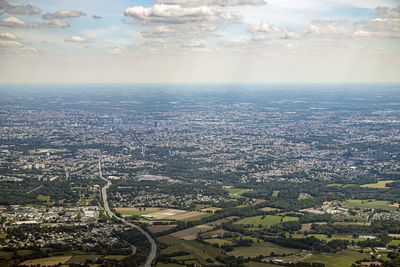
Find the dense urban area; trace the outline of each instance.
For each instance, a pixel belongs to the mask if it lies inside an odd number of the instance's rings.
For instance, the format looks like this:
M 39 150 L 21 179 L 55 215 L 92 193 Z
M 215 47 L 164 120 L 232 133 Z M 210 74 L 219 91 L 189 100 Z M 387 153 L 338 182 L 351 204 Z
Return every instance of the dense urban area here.
M 0 265 L 5 266 L 198 266 L 303 266 L 307 267 L 400 266 L 400 86 L 396 84 L 314 84 L 293 85 L 230 84 L 124 85 L 3 85 L 0 90 Z

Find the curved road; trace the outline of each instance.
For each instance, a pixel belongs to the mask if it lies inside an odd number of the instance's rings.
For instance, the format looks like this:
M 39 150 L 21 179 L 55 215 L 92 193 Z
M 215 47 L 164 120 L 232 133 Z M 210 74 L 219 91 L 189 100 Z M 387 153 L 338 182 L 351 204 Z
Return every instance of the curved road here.
M 101 165 L 100 160 L 98 165 L 100 178 L 106 181 L 107 185 L 102 188 L 102 195 L 104 206 L 104 208 L 108 216 L 117 218 L 117 219 L 121 221 L 125 224 L 140 231 L 149 241 L 151 245 L 151 249 L 148 257 L 146 262 L 144 266 L 147 267 L 151 267 L 151 264 L 155 258 L 157 250 L 157 247 L 155 242 L 153 238 L 145 231 L 140 227 L 125 220 L 116 216 L 109 208 L 108 202 L 107 199 L 107 189 L 113 184 L 108 179 L 104 178 L 102 174 Z

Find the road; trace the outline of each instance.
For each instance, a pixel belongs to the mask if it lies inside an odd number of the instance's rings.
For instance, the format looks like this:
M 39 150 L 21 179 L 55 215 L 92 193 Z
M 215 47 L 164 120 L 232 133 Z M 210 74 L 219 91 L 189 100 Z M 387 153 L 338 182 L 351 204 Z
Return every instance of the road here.
M 100 178 L 107 182 L 107 183 L 102 189 L 102 196 L 103 200 L 104 208 L 107 214 L 110 218 L 114 217 L 123 222 L 124 224 L 129 226 L 141 232 L 149 241 L 151 245 L 151 249 L 145 264 L 144 266 L 147 267 L 151 267 L 151 263 L 152 263 L 156 256 L 157 248 L 156 244 L 153 238 L 145 231 L 140 227 L 123 219 L 116 216 L 109 208 L 107 197 L 107 189 L 112 185 L 111 181 L 103 177 L 102 173 L 101 164 L 100 159 L 98 165 Z

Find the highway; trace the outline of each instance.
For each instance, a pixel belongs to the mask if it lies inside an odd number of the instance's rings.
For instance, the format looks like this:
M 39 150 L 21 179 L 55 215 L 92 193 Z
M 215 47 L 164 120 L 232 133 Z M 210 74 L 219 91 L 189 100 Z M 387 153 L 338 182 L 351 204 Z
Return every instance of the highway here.
M 151 245 L 151 249 L 145 264 L 144 266 L 147 267 L 151 267 L 151 263 L 152 263 L 156 256 L 157 248 L 156 244 L 153 238 L 145 231 L 140 227 L 123 219 L 116 216 L 109 208 L 107 197 L 107 189 L 112 185 L 111 181 L 103 177 L 102 172 L 101 166 L 101 162 L 100 159 L 98 165 L 100 178 L 107 182 L 107 184 L 103 187 L 102 188 L 102 196 L 103 200 L 104 208 L 107 214 L 110 218 L 114 217 L 121 221 L 125 224 L 140 231 L 149 241 Z

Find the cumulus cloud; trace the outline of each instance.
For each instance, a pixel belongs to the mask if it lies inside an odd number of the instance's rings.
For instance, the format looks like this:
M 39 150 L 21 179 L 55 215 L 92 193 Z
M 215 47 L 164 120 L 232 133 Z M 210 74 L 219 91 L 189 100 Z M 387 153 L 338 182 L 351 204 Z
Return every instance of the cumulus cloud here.
M 178 5 L 159 5 L 157 4 L 152 7 L 146 8 L 139 6 L 130 7 L 125 10 L 124 15 L 132 18 L 131 20 L 127 20 L 127 22 L 140 22 L 144 24 L 155 23 L 175 24 L 190 23 L 195 23 L 211 21 L 216 21 L 220 16 L 223 10 L 217 9 L 213 9 L 209 7 L 205 6 L 197 7 L 182 7 Z
M 40 9 L 29 4 L 27 5 L 12 5 L 8 3 L 8 2 L 4 0 L 0 0 L 0 14 L 3 13 L 11 14 L 16 15 L 31 15 L 40 14 L 41 10 Z
M 16 40 L 17 38 L 17 36 L 11 33 L 5 32 L 0 32 L 0 39 Z
M 35 22 L 28 24 L 18 18 L 14 17 L 7 17 L 0 21 L 0 26 L 15 28 L 55 28 L 53 29 L 60 28 L 66 28 L 70 26 L 68 23 L 58 20 L 52 20 L 48 22 Z
M 7 17 L 0 21 L 0 26 L 11 27 L 24 27 L 27 25 L 23 21 L 15 17 Z
M 47 20 L 62 19 L 71 18 L 75 18 L 83 16 L 87 15 L 86 14 L 82 12 L 74 10 L 58 10 L 57 12 L 53 13 L 47 13 L 42 16 L 43 19 Z
M 207 41 L 203 40 L 189 40 L 185 42 L 181 45 L 184 47 L 189 48 L 203 48 L 207 47 L 208 44 Z
M 0 40 L 0 46 L 3 47 L 20 47 L 21 45 L 20 43 L 16 41 Z
M 114 47 L 110 49 L 106 52 L 112 55 L 119 55 L 123 53 L 122 49 L 121 49 L 117 47 Z
M 79 43 L 89 43 L 92 41 L 79 36 L 73 36 L 68 38 L 67 37 L 64 41 L 66 42 Z
M 262 23 L 258 25 L 252 25 L 248 27 L 249 32 L 254 33 L 280 33 L 281 31 L 281 30 L 274 26 L 269 24 L 264 24 Z
M 260 5 L 264 5 L 267 3 L 263 0 L 157 0 L 156 3 L 159 4 L 173 5 L 190 6 L 221 6 L 226 7 L 230 6 L 249 5 L 256 6 Z

